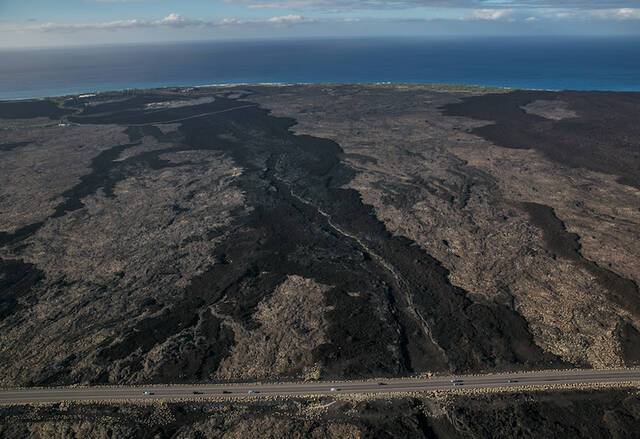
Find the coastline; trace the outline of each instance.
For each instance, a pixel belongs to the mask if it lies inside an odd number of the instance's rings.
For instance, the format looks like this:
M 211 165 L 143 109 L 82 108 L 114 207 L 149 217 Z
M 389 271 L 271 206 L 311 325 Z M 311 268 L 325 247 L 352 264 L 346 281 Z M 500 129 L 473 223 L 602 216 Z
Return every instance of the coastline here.
M 387 82 L 239 82 L 235 83 L 229 82 L 192 85 L 188 84 L 169 85 L 142 87 L 114 88 L 96 89 L 67 93 L 38 95 L 11 98 L 0 95 L 0 102 L 10 102 L 44 100 L 55 100 L 114 93 L 121 93 L 129 91 L 147 92 L 152 91 L 169 91 L 175 89 L 235 88 L 240 87 L 272 87 L 331 86 L 341 86 L 348 85 L 372 87 L 382 87 L 399 88 L 404 87 L 420 89 L 439 90 L 450 92 L 496 92 L 500 93 L 516 91 L 553 92 L 581 92 L 632 93 L 640 93 L 640 88 L 630 90 L 608 89 L 576 89 L 492 86 L 477 84 L 447 83 L 415 83 L 385 81 Z
M 542 91 L 560 91 L 560 89 L 545 89 L 502 87 L 492 87 L 475 84 L 463 84 L 453 83 L 449 84 L 433 83 L 376 82 L 256 82 L 244 82 L 232 83 L 227 82 L 223 83 L 214 83 L 198 85 L 192 85 L 188 84 L 122 88 L 85 90 L 71 93 L 36 95 L 25 97 L 7 98 L 0 95 L 0 102 L 5 102 L 76 98 L 85 95 L 97 96 L 96 95 L 134 91 L 146 92 L 151 91 L 168 91 L 174 89 L 196 89 L 219 88 L 256 87 L 275 87 L 326 86 L 340 86 L 349 85 L 373 87 L 403 87 L 437 89 L 445 91 L 490 91 L 503 92 L 517 90 Z

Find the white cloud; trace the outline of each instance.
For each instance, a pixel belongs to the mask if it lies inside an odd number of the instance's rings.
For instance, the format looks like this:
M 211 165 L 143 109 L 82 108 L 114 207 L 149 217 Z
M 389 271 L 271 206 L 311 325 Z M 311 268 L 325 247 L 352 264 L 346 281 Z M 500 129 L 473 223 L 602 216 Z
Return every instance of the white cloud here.
M 477 9 L 472 12 L 471 18 L 478 20 L 487 20 L 491 21 L 507 19 L 512 15 L 513 11 L 512 9 Z
M 640 19 L 640 9 L 636 8 L 621 8 L 615 11 L 615 17 L 622 20 L 633 19 Z
M 338 16 L 318 19 L 295 13 L 275 16 L 260 19 L 226 18 L 215 20 L 208 20 L 189 18 L 174 12 L 160 19 L 154 20 L 130 19 L 102 22 L 71 23 L 57 22 L 24 22 L 20 23 L 0 22 L 0 32 L 44 32 L 56 33 L 90 31 L 107 31 L 149 29 L 226 28 L 237 26 L 265 26 L 280 27 L 301 25 L 320 22 L 331 23 L 356 23 L 362 19 Z M 635 20 L 640 21 L 640 8 L 627 7 L 602 9 L 583 9 L 560 8 L 538 9 L 532 8 L 526 9 L 495 7 L 462 10 L 461 20 L 465 21 L 538 22 L 578 22 L 601 21 L 618 22 Z M 287 4 L 308 5 L 322 2 L 326 5 L 356 0 L 278 0 L 264 3 L 259 0 L 245 0 L 248 7 L 276 7 Z M 478 0 L 437 0 L 438 4 L 454 4 L 471 1 L 475 4 L 499 4 L 504 6 L 513 3 L 503 0 L 492 0 L 488 1 Z M 375 5 L 384 3 L 389 4 L 393 0 L 367 0 L 367 3 Z M 435 16 L 414 19 L 423 21 L 444 20 Z M 543 4 L 535 0 L 520 0 L 520 3 Z M 421 0 L 396 0 L 397 4 Z M 386 21 L 402 21 L 389 16 Z M 585 0 L 583 4 L 592 4 Z M 376 20 L 370 19 L 372 23 Z
M 176 26 L 181 26 L 186 24 L 187 22 L 184 17 L 183 17 L 178 14 L 174 13 L 170 13 L 170 14 L 161 20 L 160 21 L 161 24 L 164 24 Z
M 150 22 L 134 19 L 122 20 L 108 22 L 94 23 L 55 23 L 51 22 L 38 24 L 29 25 L 22 27 L 15 25 L 13 26 L 18 30 L 38 30 L 47 32 L 48 31 L 76 31 L 92 29 L 99 30 L 117 30 L 134 28 L 147 27 L 152 25 Z
M 572 9 L 584 11 L 601 9 L 632 8 L 638 4 L 638 0 L 225 0 L 226 2 L 246 5 L 250 8 L 313 8 L 321 10 L 365 10 L 388 9 L 415 8 L 423 7 L 436 8 L 491 9 Z
M 553 8 L 541 10 L 525 9 L 476 9 L 463 18 L 467 20 L 510 21 L 538 22 L 543 21 L 559 22 L 563 21 L 570 22 L 609 21 L 640 20 L 640 8 L 621 8 L 599 9 L 588 9 L 584 10 L 576 9 L 567 9 Z
M 221 26 L 229 26 L 245 24 L 246 23 L 245 21 L 234 18 L 225 18 L 221 20 L 217 23 Z
M 246 6 L 251 9 L 294 9 L 299 8 L 312 7 L 316 6 L 316 2 L 312 1 L 298 0 L 291 0 L 287 1 L 273 2 L 266 2 L 251 3 Z
M 22 24 L 10 23 L 0 24 L 0 31 L 29 31 L 52 32 L 73 32 L 89 30 L 104 30 L 102 31 L 150 28 L 171 28 L 206 27 L 210 28 L 246 25 L 268 25 L 275 26 L 303 24 L 316 22 L 315 20 L 301 15 L 292 14 L 261 19 L 244 20 L 235 18 L 225 18 L 215 21 L 209 21 L 186 18 L 174 12 L 161 19 L 157 20 L 146 20 L 134 19 L 105 22 L 83 23 L 34 23 Z
M 278 24 L 292 24 L 309 22 L 314 21 L 304 17 L 300 15 L 290 14 L 291 15 L 278 16 L 272 17 L 267 20 L 269 23 Z
M 613 21 L 634 20 L 640 20 L 640 8 L 615 8 L 613 9 L 572 10 L 564 10 L 548 11 L 540 14 L 540 17 L 555 20 L 566 20 L 582 21 L 605 20 Z

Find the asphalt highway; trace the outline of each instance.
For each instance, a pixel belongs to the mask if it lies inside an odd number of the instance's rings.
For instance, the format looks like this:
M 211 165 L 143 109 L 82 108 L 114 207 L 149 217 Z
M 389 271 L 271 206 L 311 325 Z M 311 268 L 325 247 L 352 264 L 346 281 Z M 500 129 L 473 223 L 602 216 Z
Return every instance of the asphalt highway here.
M 458 376 L 423 378 L 384 379 L 361 381 L 329 382 L 267 383 L 205 384 L 178 384 L 139 386 L 115 386 L 32 388 L 0 389 L 0 404 L 19 404 L 70 401 L 147 400 L 165 400 L 250 397 L 327 395 L 338 394 L 364 394 L 371 393 L 380 394 L 400 392 L 420 392 L 440 390 L 505 388 L 523 386 L 539 386 L 577 384 L 622 383 L 632 382 L 640 387 L 640 370 L 632 369 L 618 370 L 576 370 Z

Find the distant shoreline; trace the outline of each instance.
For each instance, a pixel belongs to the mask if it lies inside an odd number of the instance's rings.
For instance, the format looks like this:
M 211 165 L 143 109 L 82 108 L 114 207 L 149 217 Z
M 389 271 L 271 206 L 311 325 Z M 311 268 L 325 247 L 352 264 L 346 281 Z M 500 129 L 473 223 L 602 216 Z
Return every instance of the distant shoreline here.
M 389 82 L 381 83 L 360 83 L 356 82 L 352 83 L 347 82 L 335 83 L 329 82 L 307 83 L 282 83 L 264 82 L 248 83 L 244 82 L 242 83 L 216 83 L 201 85 L 170 85 L 155 87 L 137 87 L 117 89 L 97 90 L 91 90 L 81 91 L 77 93 L 35 96 L 15 98 L 2 98 L 0 95 L 0 102 L 43 100 L 52 100 L 68 98 L 76 98 L 86 96 L 94 96 L 104 94 L 116 94 L 131 91 L 139 92 L 143 93 L 149 91 L 181 89 L 231 88 L 244 87 L 279 87 L 330 86 L 399 87 L 419 88 L 440 89 L 444 91 L 466 91 L 505 92 L 517 90 L 544 91 L 562 91 L 557 89 L 544 89 L 524 88 L 502 87 L 491 87 L 474 84 L 463 84 L 415 83 L 404 83 L 400 82 L 396 83 Z M 570 90 L 573 91 L 591 91 L 589 90 Z
M 350 83 L 346 82 L 336 83 L 327 82 L 309 83 L 265 83 L 261 82 L 251 83 L 226 83 L 199 85 L 172 85 L 143 88 L 131 88 L 83 91 L 77 93 L 54 95 L 38 96 L 4 99 L 0 97 L 0 102 L 44 100 L 56 100 L 74 98 L 91 97 L 103 94 L 120 94 L 129 91 L 142 93 L 161 90 L 169 91 L 177 89 L 233 88 L 242 87 L 297 87 L 334 86 L 391 87 L 424 88 L 446 92 L 477 92 L 494 93 L 518 91 L 562 92 L 619 93 L 640 93 L 640 89 L 636 90 L 609 90 L 551 89 L 516 87 L 494 87 L 475 84 L 405 83 L 400 82 L 396 83 L 390 82 L 378 83 Z
M 478 84 L 444 83 L 418 83 L 396 82 L 283 82 L 239 82 L 237 83 L 215 83 L 199 85 L 167 85 L 144 87 L 139 87 L 104 89 L 84 90 L 68 93 L 37 95 L 14 97 L 5 97 L 0 93 L 0 102 L 57 99 L 76 97 L 87 94 L 95 95 L 113 93 L 122 93 L 128 91 L 136 91 L 163 90 L 191 88 L 233 88 L 245 86 L 250 87 L 288 87 L 311 86 L 342 86 L 347 85 L 372 87 L 377 86 L 400 87 L 427 87 L 433 89 L 441 89 L 445 91 L 473 91 L 496 92 L 505 92 L 518 90 L 560 92 L 564 91 L 573 92 L 587 92 L 626 93 L 640 93 L 640 86 L 636 89 L 577 89 L 521 87 L 499 86 L 489 86 Z

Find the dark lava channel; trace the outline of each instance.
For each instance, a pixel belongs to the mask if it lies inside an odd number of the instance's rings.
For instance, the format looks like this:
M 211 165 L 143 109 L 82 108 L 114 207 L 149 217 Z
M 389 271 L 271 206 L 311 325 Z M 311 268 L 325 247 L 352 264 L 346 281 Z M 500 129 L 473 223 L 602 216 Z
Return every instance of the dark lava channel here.
M 72 110 L 60 108 L 55 102 L 48 100 L 27 100 L 23 101 L 0 101 L 0 118 L 5 119 L 22 119 L 29 118 L 46 117 L 53 120 L 65 115 L 72 113 Z
M 331 306 L 329 341 L 314 352 L 315 359 L 324 366 L 327 377 L 354 377 L 404 374 L 426 370 L 478 371 L 491 369 L 546 368 L 561 365 L 557 358 L 543 352 L 534 342 L 525 320 L 509 307 L 491 302 L 473 302 L 465 291 L 448 283 L 448 270 L 411 240 L 391 235 L 355 190 L 341 188 L 353 178 L 354 172 L 339 160 L 343 150 L 333 141 L 291 133 L 295 120 L 270 116 L 269 111 L 255 107 L 246 108 L 247 102 L 217 97 L 213 103 L 160 112 L 128 111 L 73 117 L 76 123 L 118 123 L 129 126 L 167 121 L 243 106 L 237 110 L 184 120 L 177 136 L 169 140 L 159 130 L 149 127 L 148 133 L 167 143 L 168 149 L 148 152 L 132 158 L 156 169 L 170 165 L 157 157 L 169 151 L 194 150 L 224 151 L 244 172 L 236 181 L 253 210 L 237 217 L 221 245 L 216 246 L 216 264 L 200 276 L 171 304 L 147 303 L 158 311 L 125 330 L 102 347 L 95 361 L 105 367 L 117 359 L 132 371 L 140 370 L 144 354 L 173 335 L 190 331 L 198 342 L 197 349 L 181 353 L 173 363 L 158 370 L 153 382 L 206 379 L 233 346 L 233 335 L 222 320 L 229 318 L 254 328 L 252 317 L 258 303 L 290 275 L 299 275 L 333 287 L 325 296 Z M 107 374 L 83 377 L 95 382 L 107 382 Z M 106 181 L 123 174 L 111 172 L 100 174 Z
M 8 260 L 0 258 L 0 322 L 23 307 L 22 301 L 30 299 L 30 294 L 32 289 L 45 275 L 33 265 L 19 260 Z
M 140 139 L 145 135 L 154 135 L 164 141 L 168 141 L 168 136 L 163 136 L 159 130 L 151 125 L 147 127 L 133 127 L 126 130 L 131 143 L 116 145 L 101 152 L 91 161 L 89 174 L 82 176 L 77 184 L 61 194 L 63 200 L 49 217 L 42 221 L 24 226 L 11 233 L 0 231 L 0 246 L 15 245 L 35 234 L 45 224 L 47 220 L 61 217 L 70 212 L 78 210 L 85 206 L 81 199 L 94 194 L 100 189 L 109 197 L 113 196 L 113 189 L 118 182 L 126 178 L 133 169 L 146 166 L 152 169 L 175 166 L 166 161 L 159 158 L 157 152 L 140 154 L 121 161 L 115 161 L 126 149 L 140 144 Z M 93 113 L 99 107 L 102 111 L 104 106 L 122 108 L 125 103 L 131 101 L 130 104 L 137 105 L 152 101 L 152 96 L 145 99 L 132 99 L 128 101 L 99 105 L 85 108 L 83 112 Z M 28 145 L 29 141 L 19 144 L 9 144 L 18 147 Z M 162 153 L 178 150 L 166 148 Z M 16 114 L 21 114 L 19 110 Z
M 0 151 L 6 152 L 11 151 L 15 149 L 21 148 L 30 144 L 32 143 L 30 142 L 16 142 L 14 143 L 4 143 L 0 144 Z
M 111 196 L 113 188 L 117 182 L 127 175 L 123 172 L 117 173 L 116 169 L 124 167 L 128 164 L 113 161 L 127 148 L 138 144 L 133 143 L 114 146 L 102 152 L 92 160 L 90 173 L 80 178 L 80 182 L 69 190 L 62 193 L 63 200 L 46 220 L 24 226 L 11 233 L 5 232 L 0 232 L 0 246 L 16 244 L 35 234 L 45 224 L 47 220 L 64 216 L 65 214 L 83 208 L 82 198 L 96 193 L 98 189 L 102 188 L 107 196 Z
M 445 105 L 443 109 L 445 114 L 495 122 L 488 125 L 476 128 L 472 132 L 499 146 L 518 149 L 536 149 L 552 160 L 564 166 L 584 168 L 617 176 L 620 183 L 640 188 L 640 126 L 637 122 L 640 115 L 640 93 L 515 91 L 509 93 L 489 94 L 462 99 L 460 103 Z M 551 207 L 534 203 L 523 203 L 523 207 L 529 214 L 533 224 L 542 229 L 546 247 L 553 255 L 574 261 L 592 274 L 603 287 L 607 289 L 613 302 L 640 318 L 640 291 L 636 283 L 585 258 L 580 251 L 579 236 L 568 232 Z M 558 121 L 527 113 L 523 107 L 537 100 L 557 100 L 565 103 L 579 116 Z
M 547 249 L 552 253 L 553 257 L 561 257 L 572 261 L 592 274 L 603 287 L 608 290 L 612 299 L 617 305 L 633 314 L 636 318 L 640 318 L 640 293 L 637 286 L 634 282 L 600 266 L 594 262 L 587 259 L 580 253 L 581 247 L 578 235 L 567 231 L 565 225 L 556 215 L 551 207 L 535 203 L 521 203 L 531 218 L 531 222 L 543 231 L 543 236 Z M 640 344 L 640 334 L 628 321 L 622 329 L 623 333 L 621 340 L 623 347 L 623 353 L 627 364 L 639 364 L 640 357 L 636 349 Z
M 459 103 L 444 105 L 443 110 L 446 115 L 466 117 L 493 122 L 485 126 L 475 128 L 472 132 L 497 145 L 510 148 L 538 150 L 551 160 L 570 167 L 580 167 L 617 176 L 620 183 L 640 188 L 640 93 L 598 92 L 554 92 L 521 90 L 507 93 L 488 94 L 466 98 Z M 556 100 L 566 103 L 569 109 L 575 111 L 578 117 L 553 120 L 527 112 L 522 108 L 537 100 Z

